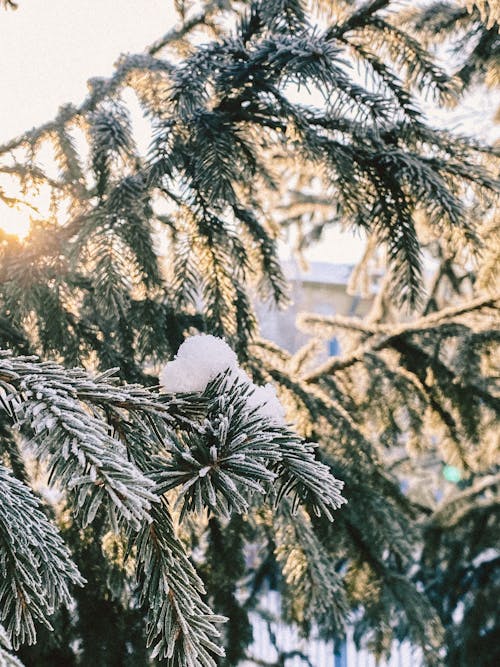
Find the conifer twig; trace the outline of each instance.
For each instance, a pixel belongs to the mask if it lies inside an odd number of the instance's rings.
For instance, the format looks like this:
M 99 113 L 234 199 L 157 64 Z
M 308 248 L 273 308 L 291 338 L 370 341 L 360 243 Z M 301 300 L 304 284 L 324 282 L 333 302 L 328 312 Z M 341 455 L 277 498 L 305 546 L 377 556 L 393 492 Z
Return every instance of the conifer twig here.
M 306 315 L 301 316 L 299 322 L 309 328 L 315 324 L 336 326 L 352 330 L 357 330 L 370 337 L 368 341 L 357 348 L 353 353 L 339 358 L 333 357 L 303 378 L 304 382 L 315 382 L 325 375 L 331 374 L 350 367 L 357 363 L 361 362 L 366 354 L 377 352 L 389 347 L 400 338 L 433 326 L 437 325 L 441 322 L 450 320 L 484 308 L 495 308 L 500 301 L 500 295 L 496 296 L 487 295 L 458 306 L 452 306 L 423 317 L 418 320 L 396 328 L 384 325 L 365 327 L 361 322 L 340 316 L 326 317 L 322 316 Z M 380 333 L 383 337 L 374 341 L 373 337 Z

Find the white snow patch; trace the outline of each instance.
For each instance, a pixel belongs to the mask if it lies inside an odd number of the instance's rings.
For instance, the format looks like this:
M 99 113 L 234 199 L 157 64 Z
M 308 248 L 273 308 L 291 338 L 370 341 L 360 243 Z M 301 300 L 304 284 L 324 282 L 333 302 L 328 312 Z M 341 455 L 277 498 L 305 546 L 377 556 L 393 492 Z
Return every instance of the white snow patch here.
M 174 360 L 166 364 L 160 374 L 160 383 L 165 391 L 170 393 L 187 392 L 200 392 L 204 390 L 209 382 L 219 374 L 229 369 L 238 369 L 237 357 L 233 350 L 221 339 L 211 335 L 201 334 L 189 338 L 181 345 Z
M 223 339 L 207 334 L 201 334 L 190 337 L 181 345 L 175 358 L 164 366 L 159 377 L 161 387 L 166 392 L 171 393 L 194 392 L 202 392 L 206 387 L 216 376 L 229 370 L 231 379 L 237 383 L 250 385 L 253 392 L 248 398 L 248 406 L 250 410 L 257 409 L 262 417 L 268 418 L 279 424 L 285 424 L 285 411 L 277 396 L 276 390 L 272 384 L 268 383 L 264 386 L 255 385 L 246 372 L 240 367 L 235 353 Z
M 498 558 L 500 554 L 499 550 L 494 548 L 488 548 L 482 552 L 478 555 L 475 558 L 472 562 L 472 565 L 476 568 L 485 563 L 489 562 Z
M 254 388 L 253 394 L 249 396 L 248 403 L 251 408 L 258 407 L 259 409 L 259 414 L 272 419 L 278 423 L 285 424 L 285 410 L 278 397 L 275 387 L 270 382 L 263 386 L 259 386 L 252 383 Z

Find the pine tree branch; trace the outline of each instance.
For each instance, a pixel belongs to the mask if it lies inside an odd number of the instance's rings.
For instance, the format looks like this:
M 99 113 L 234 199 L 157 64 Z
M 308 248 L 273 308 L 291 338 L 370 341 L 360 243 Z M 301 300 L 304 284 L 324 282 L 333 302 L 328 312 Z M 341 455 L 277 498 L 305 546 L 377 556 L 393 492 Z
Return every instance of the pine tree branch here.
M 444 322 L 475 312 L 485 309 L 498 307 L 500 296 L 493 296 L 488 295 L 457 306 L 452 306 L 423 317 L 412 323 L 395 328 L 387 325 L 371 326 L 366 326 L 357 320 L 352 320 L 338 316 L 329 317 L 310 315 L 302 315 L 299 319 L 299 325 L 309 328 L 313 328 L 317 325 L 345 328 L 352 331 L 358 331 L 369 338 L 367 342 L 363 344 L 352 353 L 344 357 L 332 358 L 303 378 L 304 382 L 316 382 L 323 376 L 347 369 L 357 363 L 362 363 L 364 355 L 369 353 L 378 352 L 394 345 L 395 342 L 402 338 L 439 325 Z M 382 337 L 375 340 L 371 339 L 379 335 Z
M 442 528 L 450 528 L 461 520 L 467 511 L 478 509 L 477 499 L 481 496 L 484 501 L 484 506 L 488 507 L 489 505 L 498 506 L 499 502 L 498 491 L 500 488 L 500 473 L 483 476 L 477 480 L 467 488 L 463 490 L 458 490 L 447 498 L 446 502 L 434 512 L 428 521 L 430 526 L 438 526 Z
M 29 488 L 10 475 L 7 469 L 0 465 L 0 565 L 0 605 L 2 609 L 1 621 L 6 622 L 6 628 L 15 649 L 23 642 L 34 643 L 36 638 L 35 620 L 51 628 L 48 618 L 62 604 L 69 604 L 71 600 L 69 588 L 72 584 L 82 585 L 84 581 L 71 559 L 70 554 L 57 531 L 39 508 L 39 503 Z
M 165 658 L 175 664 L 183 664 L 187 667 L 215 667 L 216 663 L 211 654 L 223 656 L 225 652 L 214 642 L 221 635 L 215 627 L 227 619 L 213 613 L 200 597 L 205 591 L 202 583 L 186 555 L 184 547 L 175 534 L 167 503 L 163 498 L 160 507 L 153 508 L 153 524 L 144 527 L 134 540 L 137 550 L 137 577 L 142 587 L 140 601 L 148 607 L 148 645 L 152 646 L 152 657 Z
M 370 0 L 364 4 L 339 25 L 331 27 L 326 33 L 326 39 L 334 39 L 342 36 L 347 32 L 365 26 L 376 13 L 384 9 L 390 4 L 391 0 Z
M 193 29 L 204 25 L 208 25 L 210 19 L 220 8 L 220 3 L 216 0 L 205 4 L 204 10 L 183 22 L 180 26 L 170 29 L 165 35 L 148 46 L 145 50 L 149 55 L 156 55 L 167 46 L 180 40 L 190 33 Z
M 142 521 L 148 521 L 151 504 L 158 500 L 153 491 L 155 485 L 127 460 L 126 452 L 119 449 L 117 441 L 108 435 L 106 425 L 93 414 L 89 414 L 88 406 L 77 398 L 74 388 L 79 379 L 68 377 L 68 372 L 54 364 L 33 363 L 33 359 L 18 359 L 3 355 L 0 358 L 0 386 L 5 393 L 13 423 L 26 428 L 32 437 L 32 444 L 38 458 L 48 462 L 50 474 L 67 488 L 78 490 L 78 506 L 83 508 L 83 524 L 90 523 L 103 500 L 107 495 L 110 514 L 118 522 L 115 513 L 138 530 Z

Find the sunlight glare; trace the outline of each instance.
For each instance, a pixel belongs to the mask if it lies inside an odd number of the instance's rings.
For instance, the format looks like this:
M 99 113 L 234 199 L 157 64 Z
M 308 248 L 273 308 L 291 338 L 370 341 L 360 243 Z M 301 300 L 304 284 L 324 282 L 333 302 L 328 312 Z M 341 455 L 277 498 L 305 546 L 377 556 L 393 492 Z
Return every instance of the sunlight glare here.
M 29 233 L 31 221 L 30 218 L 30 211 L 25 207 L 15 206 L 11 207 L 0 201 L 0 229 L 8 234 L 17 236 L 21 240 L 25 238 Z

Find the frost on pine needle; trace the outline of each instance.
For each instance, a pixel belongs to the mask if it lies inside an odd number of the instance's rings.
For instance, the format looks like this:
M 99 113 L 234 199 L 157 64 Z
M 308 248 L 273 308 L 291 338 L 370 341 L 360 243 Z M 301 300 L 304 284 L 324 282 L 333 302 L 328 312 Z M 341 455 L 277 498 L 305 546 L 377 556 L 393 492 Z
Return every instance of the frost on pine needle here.
M 276 391 L 272 384 L 268 383 L 264 386 L 255 385 L 246 372 L 240 367 L 235 353 L 223 339 L 211 335 L 201 334 L 189 338 L 181 345 L 174 360 L 167 363 L 160 373 L 160 384 L 165 392 L 174 393 L 203 392 L 211 381 L 221 374 L 226 374 L 227 382 L 235 387 L 240 386 L 247 386 L 249 390 L 247 396 L 247 406 L 250 411 L 254 410 L 262 417 L 270 419 L 276 424 L 285 425 L 285 411 L 277 396 Z
M 23 667 L 22 663 L 13 655 L 9 652 L 12 650 L 12 646 L 4 627 L 0 623 L 0 667 Z
M 237 363 L 236 356 L 224 341 L 209 335 L 190 338 L 162 374 L 162 385 L 169 392 L 160 395 L 137 385 L 122 384 L 112 379 L 112 370 L 95 377 L 82 369 L 66 369 L 52 362 L 41 362 L 35 357 L 16 357 L 8 352 L 0 352 L 0 402 L 6 418 L 23 439 L 31 454 L 47 469 L 49 485 L 56 484 L 85 525 L 92 523 L 98 512 L 105 512 L 110 530 L 122 531 L 135 556 L 135 576 L 147 614 L 147 635 L 152 654 L 186 667 L 215 667 L 215 655 L 222 655 L 217 627 L 224 619 L 210 610 L 203 598 L 203 587 L 177 535 L 170 514 L 168 493 L 174 489 L 182 520 L 186 513 L 208 511 L 217 518 L 248 512 L 254 502 L 289 503 L 292 514 L 303 503 L 310 512 L 332 519 L 332 512 L 344 502 L 341 495 L 342 483 L 334 478 L 329 467 L 317 460 L 314 444 L 306 442 L 286 426 L 283 409 L 272 386 L 256 386 Z M 41 512 L 31 490 L 0 465 L 0 567 L 0 616 L 15 649 L 21 642 L 35 642 L 35 621 L 48 623 L 47 617 L 69 598 L 69 585 L 83 582 L 56 530 Z
M 70 585 L 75 584 L 82 585 L 84 581 L 71 559 L 69 551 L 63 542 L 58 532 L 41 510 L 38 501 L 29 488 L 12 476 L 8 469 L 0 465 L 0 571 L 0 617 L 6 624 L 5 628 L 15 650 L 22 643 L 34 644 L 36 638 L 35 623 L 37 621 L 51 628 L 48 618 L 62 604 L 70 602 Z
M 176 358 L 165 366 L 160 376 L 163 389 L 172 393 L 199 391 L 206 402 L 206 418 L 193 429 L 183 430 L 173 434 L 167 447 L 170 456 L 155 456 L 156 467 L 153 477 L 162 493 L 178 488 L 177 504 L 181 506 L 181 518 L 186 512 L 202 510 L 207 507 L 216 515 L 229 516 L 231 512 L 244 513 L 249 510 L 251 499 L 255 493 L 271 496 L 277 504 L 285 496 L 291 496 L 293 511 L 301 503 L 306 502 L 315 514 L 332 518 L 332 511 L 345 502 L 341 494 L 343 484 L 332 476 L 329 468 L 318 461 L 315 455 L 315 445 L 305 442 L 286 426 L 284 410 L 272 385 L 257 386 L 237 363 L 236 355 L 224 341 L 211 335 L 197 335 L 187 340 L 180 348 Z

